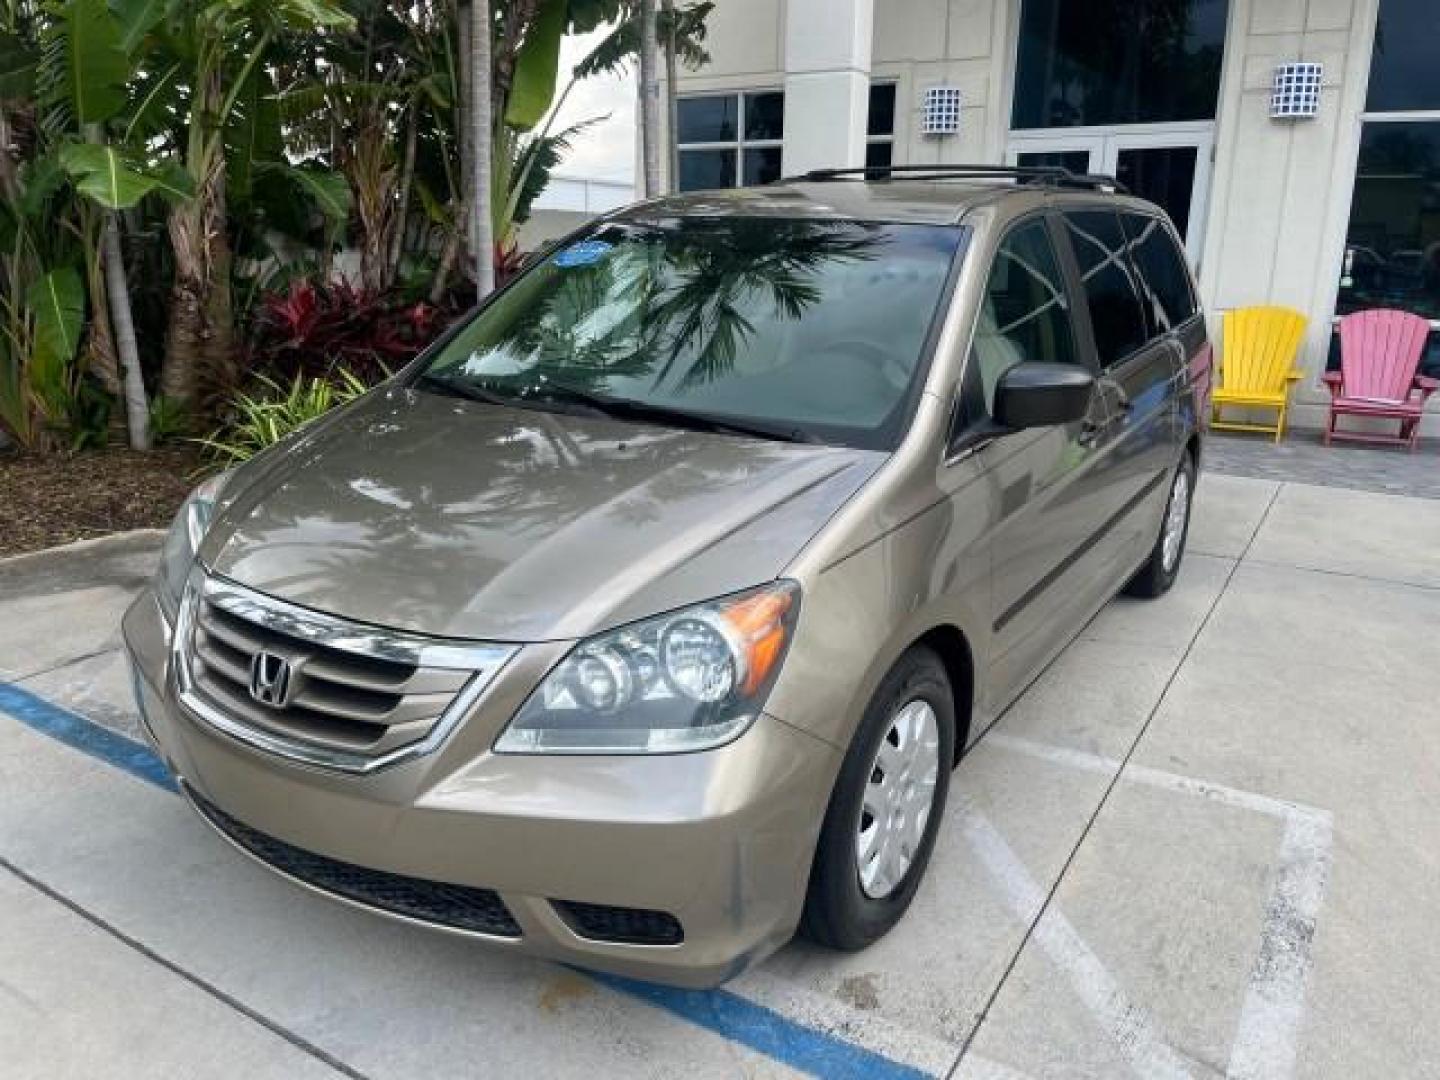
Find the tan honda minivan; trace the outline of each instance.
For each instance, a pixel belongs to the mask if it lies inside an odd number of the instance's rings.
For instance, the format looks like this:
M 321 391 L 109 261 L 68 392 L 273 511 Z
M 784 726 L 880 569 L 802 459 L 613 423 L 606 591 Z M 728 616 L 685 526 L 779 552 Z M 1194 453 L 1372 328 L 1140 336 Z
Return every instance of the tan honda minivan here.
M 599 969 L 690 986 L 714 985 L 761 959 L 797 931 L 844 950 L 874 942 L 903 915 L 925 873 L 958 757 L 1117 590 L 1159 596 L 1181 566 L 1211 368 L 1205 325 L 1176 233 L 1160 211 L 1105 180 L 1061 171 L 959 167 L 823 172 L 768 187 L 663 198 L 610 214 L 553 248 L 406 370 L 271 451 L 199 486 L 171 528 L 156 581 L 123 621 L 145 728 L 197 811 L 238 848 L 299 884 L 376 912 Z

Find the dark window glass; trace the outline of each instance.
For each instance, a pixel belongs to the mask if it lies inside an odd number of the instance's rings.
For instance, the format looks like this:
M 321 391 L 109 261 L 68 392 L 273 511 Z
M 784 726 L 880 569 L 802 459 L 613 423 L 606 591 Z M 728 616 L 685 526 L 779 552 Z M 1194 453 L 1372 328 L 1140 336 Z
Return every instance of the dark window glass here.
M 1103 211 L 1068 212 L 1064 215 L 1082 279 L 1100 364 L 1107 368 L 1121 361 L 1145 343 L 1147 332 L 1139 296 L 1127 256 L 1127 242 L 1116 213 Z
M 1122 214 L 1124 226 L 1130 243 L 1132 261 L 1137 271 L 1141 296 L 1154 332 L 1166 332 L 1186 321 L 1196 310 L 1191 283 L 1182 252 L 1160 219 L 1139 214 Z
M 1018 153 L 1016 161 L 1017 165 L 1023 167 L 1057 167 L 1066 169 L 1078 175 L 1090 173 L 1089 150 L 1073 150 L 1071 151 L 1035 151 Z
M 1366 108 L 1372 111 L 1392 111 L 1440 108 L 1440 65 L 1436 61 L 1437 44 L 1440 40 L 1440 5 L 1434 0 L 1381 0 Z
M 750 140 L 780 140 L 783 136 L 784 94 L 777 92 L 745 94 L 745 139 Z
M 737 98 L 733 95 L 682 98 L 677 101 L 677 142 L 681 144 L 704 142 L 734 142 L 737 137 Z
M 734 187 L 736 178 L 736 152 L 732 150 L 680 150 L 679 155 L 679 190 L 684 191 L 702 190 L 715 188 Z
M 781 147 L 758 148 L 746 147 L 743 151 L 743 182 L 747 187 L 770 183 L 780 179 L 782 154 Z
M 1003 240 L 992 265 L 974 335 L 965 383 L 967 418 L 974 420 L 991 413 L 997 384 L 1003 373 L 1020 363 L 1038 361 L 1076 363 L 1077 358 L 1063 278 L 1046 225 L 1039 219 L 1017 227 Z
M 893 148 L 891 143 L 885 142 L 867 143 L 866 152 L 866 167 L 881 168 L 892 166 L 893 162 Z
M 1165 210 L 1182 236 L 1186 234 L 1190 214 L 1198 152 L 1195 146 L 1120 149 L 1115 176 L 1134 194 L 1157 204 Z
M 735 216 L 673 220 L 664 224 L 604 223 L 540 260 L 471 320 L 427 365 L 425 374 L 436 389 L 487 391 L 532 408 L 574 408 L 577 395 L 594 395 L 796 432 L 841 444 L 889 448 L 901 430 L 917 379 L 923 377 L 926 339 L 963 233 L 957 227 Z
M 1368 123 L 1364 124 L 1337 305 L 1340 314 L 1373 307 L 1401 308 L 1431 319 L 1440 319 L 1440 122 Z
M 1216 108 L 1229 0 L 1023 0 L 1012 126 L 1026 128 L 1213 119 Z
M 867 134 L 871 136 L 892 135 L 894 130 L 894 114 L 896 98 L 896 85 L 892 83 L 875 83 L 869 87 L 869 101 L 867 125 Z

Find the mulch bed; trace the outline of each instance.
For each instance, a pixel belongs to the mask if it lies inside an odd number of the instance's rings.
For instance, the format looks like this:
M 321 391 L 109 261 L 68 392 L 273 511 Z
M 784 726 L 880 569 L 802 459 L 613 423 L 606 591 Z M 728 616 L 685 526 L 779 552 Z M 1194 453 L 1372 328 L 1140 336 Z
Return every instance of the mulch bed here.
M 165 448 L 146 453 L 117 449 L 82 453 L 71 457 L 35 457 L 0 451 L 0 558 L 130 529 L 166 527 L 197 479 L 195 474 L 201 463 L 193 448 Z

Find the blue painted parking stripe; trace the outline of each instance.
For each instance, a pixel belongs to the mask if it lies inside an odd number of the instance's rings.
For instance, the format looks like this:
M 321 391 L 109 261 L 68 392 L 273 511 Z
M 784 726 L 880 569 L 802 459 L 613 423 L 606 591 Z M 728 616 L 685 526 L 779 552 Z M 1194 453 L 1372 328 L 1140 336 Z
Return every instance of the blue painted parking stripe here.
M 87 719 L 12 684 L 0 682 L 0 709 L 34 730 L 165 790 L 176 791 L 175 783 L 163 761 L 146 745 Z
M 727 990 L 689 991 L 576 968 L 578 972 L 601 984 L 656 1007 L 797 1070 L 834 1080 L 920 1080 L 930 1074 L 803 1024 Z M 174 794 L 178 789 L 160 757 L 147 746 L 14 685 L 0 682 L 0 710 L 33 730 Z
M 608 974 L 577 970 L 602 984 L 625 993 L 714 1032 L 795 1069 L 831 1080 L 917 1080 L 930 1074 L 789 1019 L 779 1013 L 723 989 L 699 991 L 683 990 Z

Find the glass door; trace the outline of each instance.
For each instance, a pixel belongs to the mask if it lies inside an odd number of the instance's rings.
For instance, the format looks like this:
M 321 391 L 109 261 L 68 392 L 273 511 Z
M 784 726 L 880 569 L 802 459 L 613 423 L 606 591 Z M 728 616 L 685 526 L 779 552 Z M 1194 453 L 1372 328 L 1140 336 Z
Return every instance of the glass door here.
M 1213 129 L 1208 128 L 1178 137 L 1172 132 L 1119 132 L 1107 138 L 1107 158 L 1103 172 L 1114 176 L 1134 194 L 1157 204 L 1166 210 L 1185 241 L 1192 262 L 1199 260 L 1211 172 L 1214 138 Z
M 1104 158 L 1104 138 L 1099 136 L 1085 137 L 1057 134 L 1052 136 L 1017 139 L 1012 143 L 1007 163 L 1024 167 L 1061 167 L 1077 174 L 1094 173 Z
M 1140 129 L 1123 127 L 1078 135 L 1071 131 L 1019 132 L 1013 133 L 1006 161 L 1019 166 L 1060 166 L 1077 173 L 1086 172 L 1113 176 L 1134 194 L 1164 207 L 1180 232 L 1192 261 L 1199 260 L 1212 163 L 1213 125 L 1201 124 Z

